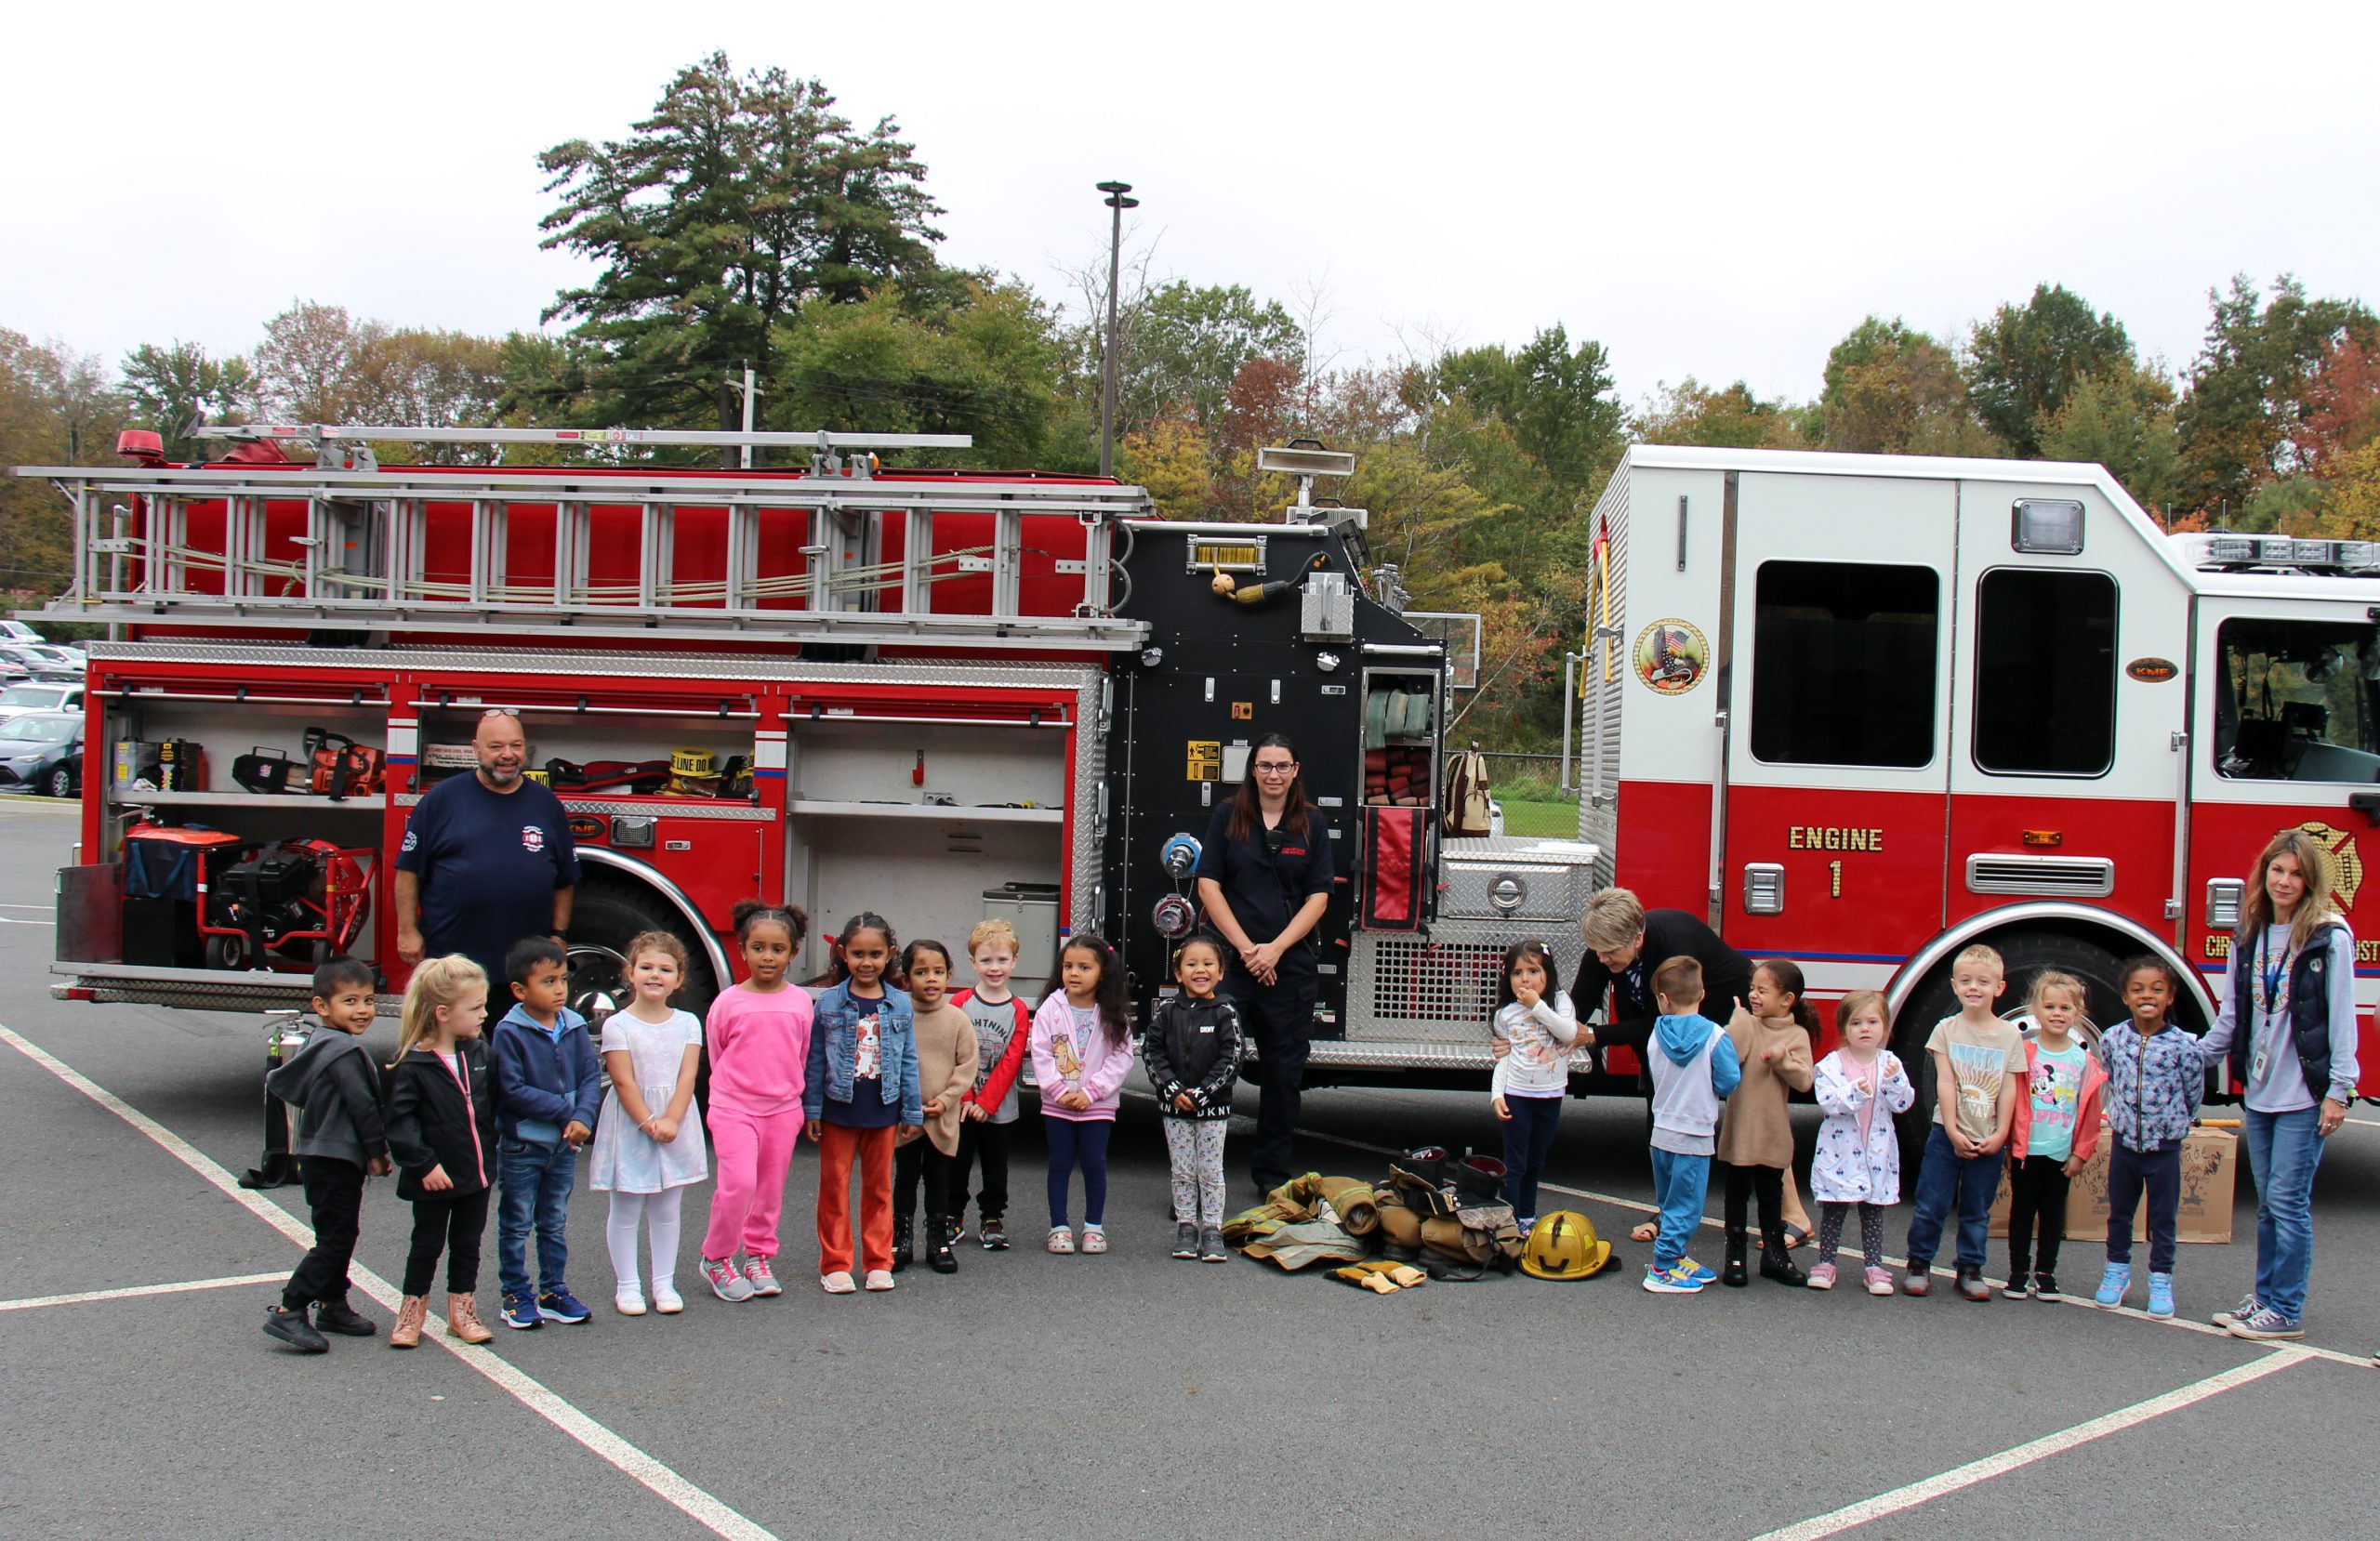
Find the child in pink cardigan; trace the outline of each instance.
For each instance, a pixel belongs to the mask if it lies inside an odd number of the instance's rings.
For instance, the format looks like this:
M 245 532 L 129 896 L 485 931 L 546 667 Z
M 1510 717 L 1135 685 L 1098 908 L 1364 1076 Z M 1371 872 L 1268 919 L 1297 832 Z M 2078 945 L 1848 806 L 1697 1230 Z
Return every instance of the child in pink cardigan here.
M 733 915 L 747 978 L 716 997 L 708 1012 L 706 1034 L 711 1067 L 707 1119 L 718 1177 L 700 1264 L 704 1280 L 723 1301 L 737 1302 L 783 1293 L 770 1264 L 779 1249 L 778 1224 L 791 1156 L 803 1126 L 803 1089 L 813 1008 L 809 994 L 785 978 L 806 930 L 807 917 L 800 908 L 745 902 L 736 905 Z M 739 1271 L 734 1259 L 740 1249 L 747 1260 Z
M 1108 1145 L 1124 1080 L 1132 1066 L 1127 981 L 1115 949 L 1096 935 L 1082 932 L 1069 939 L 1061 954 L 1061 991 L 1045 999 L 1033 1017 L 1030 1043 L 1050 1149 L 1048 1185 L 1051 1222 L 1046 1250 L 1062 1255 L 1078 1251 L 1066 1216 L 1071 1173 L 1078 1164 L 1084 1176 L 1085 1224 L 1079 1250 L 1091 1255 L 1108 1250 L 1104 1222 Z

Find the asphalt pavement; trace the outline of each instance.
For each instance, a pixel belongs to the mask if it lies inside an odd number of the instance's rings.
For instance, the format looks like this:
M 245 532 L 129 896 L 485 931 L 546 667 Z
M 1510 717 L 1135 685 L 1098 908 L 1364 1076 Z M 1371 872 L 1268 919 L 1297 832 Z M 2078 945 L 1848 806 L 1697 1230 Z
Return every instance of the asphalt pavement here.
M 2183 1247 L 2180 1323 L 2063 1305 L 1751 1288 L 1658 1298 L 1637 1288 L 1649 1248 L 1625 1238 L 1650 1195 L 1640 1105 L 1571 1102 L 1548 1175 L 1618 1245 L 1622 1266 L 1582 1284 L 1501 1278 L 1378 1297 L 1237 1258 L 1226 1269 L 1172 1261 L 1163 1143 L 1146 1100 L 1129 1100 L 1115 1139 L 1107 1257 L 1054 1258 L 1038 1251 L 1043 1147 L 1029 1117 L 1018 1141 L 1010 1253 L 964 1248 L 955 1277 L 910 1270 L 892 1295 L 826 1298 L 813 1284 L 814 1156 L 798 1156 L 785 1206 L 784 1297 L 729 1307 L 694 1287 L 707 1187 L 688 1199 L 682 1317 L 613 1315 L 602 1196 L 582 1187 L 571 1212 L 572 1282 L 597 1315 L 465 1350 L 337 1338 L 325 1357 L 289 1354 L 258 1329 L 299 1247 L 305 1204 L 294 1186 L 246 1208 L 222 1184 L 258 1159 L 262 1034 L 249 1017 L 55 1002 L 48 995 L 50 875 L 74 838 L 67 806 L 0 797 L 0 1022 L 23 1043 L 0 1042 L 0 1535 L 113 1537 L 853 1536 L 874 1534 L 1197 1537 L 1262 1532 L 1692 1535 L 2342 1536 L 2380 1531 L 2380 1489 L 2369 1431 L 2380 1408 L 2380 1111 L 2361 1107 L 2329 1149 L 2316 1190 L 2318 1250 L 2305 1351 L 2246 1345 L 2203 1326 L 2253 1275 L 2254 1190 L 2241 1173 L 2232 1245 Z M 1386 1147 L 1497 1139 L 1481 1095 L 1345 1090 L 1311 1096 L 1302 1154 L 1312 1167 L 1373 1177 Z M 384 1283 L 399 1276 L 410 1214 L 386 1181 L 367 1192 L 358 1266 Z M 2069 1242 L 2059 1272 L 2070 1287 L 2096 1281 L 2101 1248 Z M 492 1223 L 480 1311 L 496 1321 Z M 1250 1122 L 1230 1128 L 1236 1204 Z M 41 1305 L 46 1297 L 195 1287 Z M 388 1329 L 362 1273 L 356 1305 Z M 1817 1114 L 1798 1116 L 1805 1160 Z

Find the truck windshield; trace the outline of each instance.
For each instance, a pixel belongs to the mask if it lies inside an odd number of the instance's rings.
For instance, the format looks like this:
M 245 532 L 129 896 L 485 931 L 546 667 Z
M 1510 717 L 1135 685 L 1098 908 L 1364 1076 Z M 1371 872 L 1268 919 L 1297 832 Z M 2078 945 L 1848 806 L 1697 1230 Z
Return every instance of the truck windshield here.
M 2219 677 L 2215 695 L 2215 752 L 2218 772 L 2231 778 L 2372 784 L 2380 780 L 2380 742 L 2375 742 L 2375 692 L 2380 686 L 2380 628 L 2372 625 L 2297 620 L 2232 619 L 2218 629 Z

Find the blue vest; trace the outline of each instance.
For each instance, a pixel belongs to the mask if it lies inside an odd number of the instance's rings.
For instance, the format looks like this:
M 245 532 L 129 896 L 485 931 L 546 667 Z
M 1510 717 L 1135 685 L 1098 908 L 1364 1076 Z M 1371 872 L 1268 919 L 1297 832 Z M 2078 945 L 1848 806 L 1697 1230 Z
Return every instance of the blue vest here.
M 2291 1036 L 2308 1091 L 2319 1100 L 2329 1098 L 2331 1060 L 2329 998 L 2330 936 L 2344 926 L 2334 920 L 2320 926 L 2291 965 L 2288 982 Z M 2231 1078 L 2243 1089 L 2248 1082 L 2249 1054 L 2258 1021 L 2251 983 L 2251 938 L 2235 934 L 2232 945 L 2232 999 L 2240 1004 L 2234 1010 L 2239 1024 L 2227 1052 Z

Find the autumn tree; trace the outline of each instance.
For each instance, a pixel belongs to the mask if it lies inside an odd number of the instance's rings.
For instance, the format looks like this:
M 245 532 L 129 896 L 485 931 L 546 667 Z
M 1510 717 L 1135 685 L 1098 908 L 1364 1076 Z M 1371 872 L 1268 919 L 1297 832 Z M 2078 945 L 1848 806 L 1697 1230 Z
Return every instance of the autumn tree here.
M 388 425 L 448 428 L 493 426 L 504 412 L 509 355 L 522 347 L 521 341 L 497 341 L 457 332 L 392 327 L 376 320 L 358 321 L 343 307 L 301 301 L 268 321 L 256 356 L 251 389 L 266 415 L 279 420 L 311 424 Z M 488 447 L 458 444 L 418 446 L 391 442 L 377 447 L 386 461 L 422 459 L 436 463 L 480 463 L 496 457 Z
M 1629 424 L 1633 438 L 1645 443 L 1740 448 L 1804 448 L 1795 413 L 1788 403 L 1761 401 L 1742 380 L 1715 389 L 1688 375 L 1674 387 L 1662 382 Z
M 2216 512 L 2241 509 L 2269 482 L 2297 478 L 2307 469 L 2307 428 L 2310 387 L 2318 368 L 2337 344 L 2350 337 L 2371 347 L 2380 327 L 2372 311 L 2356 300 L 2308 300 L 2300 283 L 2285 274 L 2262 297 L 2245 274 L 2235 276 L 2228 291 L 2210 291 L 2210 320 L 2202 349 L 2191 369 L 2176 416 L 2183 468 L 2182 499 L 2195 509 Z
M 2007 452 L 1975 415 L 1954 352 L 1947 345 L 1900 321 L 1871 315 L 1831 350 L 1815 415 L 1820 449 L 1858 453 L 1979 456 L 2004 455 Z
M 2059 409 L 2036 423 L 2036 451 L 2046 459 L 2100 464 L 2107 468 L 2143 507 L 2162 516 L 2170 511 L 2180 492 L 2180 468 L 2174 388 L 2160 371 L 2120 361 L 2069 382 Z
M 1435 365 L 1434 384 L 1443 400 L 1459 397 L 1510 426 L 1521 446 L 1561 491 L 1575 495 L 1590 493 L 1615 467 L 1624 441 L 1625 413 L 1617 396 L 1606 350 L 1597 342 L 1584 339 L 1573 349 L 1562 324 L 1540 330 L 1527 345 L 1512 351 L 1493 345 L 1448 354 Z
M 2001 306 L 1990 318 L 1973 324 L 1964 373 L 1971 405 L 1978 420 L 2020 458 L 2042 458 L 2041 435 L 2043 426 L 2057 415 L 2079 379 L 2132 364 L 2135 351 L 2122 325 L 2109 313 L 2094 314 L 2088 303 L 2061 285 L 2039 284 L 2028 302 Z
M 20 333 L 0 328 L 0 467 L 113 463 L 114 434 L 124 424 L 124 403 L 99 360 L 57 343 L 36 344 Z M 0 474 L 0 591 L 30 602 L 62 590 L 71 577 L 73 538 L 69 507 L 51 487 L 37 480 Z
M 246 421 L 256 409 L 258 380 L 252 362 L 240 354 L 216 359 L 201 345 L 178 339 L 166 347 L 144 343 L 128 353 L 119 365 L 130 423 L 160 432 L 167 459 L 187 462 L 214 454 L 214 446 L 184 435 L 194 421 L 234 423 Z
M 935 283 L 932 218 L 941 212 L 923 191 L 926 169 L 889 116 L 864 131 L 836 111 L 836 99 L 817 79 L 797 80 L 779 68 L 737 74 L 717 52 L 676 75 L 653 111 L 618 141 L 566 140 L 538 157 L 562 202 L 541 223 L 544 248 L 571 250 L 600 269 L 587 285 L 562 290 L 542 318 L 572 320 L 588 349 L 586 408 L 603 421 L 736 427 L 741 408 L 722 383 L 748 364 L 765 378 L 774 373 L 778 328 L 812 304 L 853 304 L 890 279 L 921 289 Z

